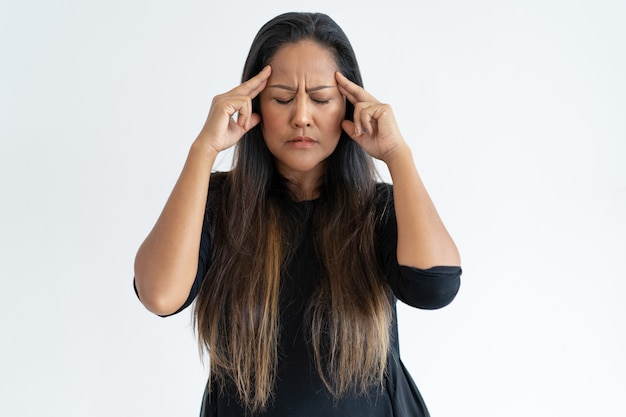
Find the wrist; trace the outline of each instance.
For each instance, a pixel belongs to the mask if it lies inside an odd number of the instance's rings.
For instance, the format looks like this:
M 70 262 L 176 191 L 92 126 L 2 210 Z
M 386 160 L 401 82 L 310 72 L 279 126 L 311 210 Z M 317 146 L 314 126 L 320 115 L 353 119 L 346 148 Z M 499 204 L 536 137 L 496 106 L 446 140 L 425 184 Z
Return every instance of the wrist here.
M 209 159 L 215 160 L 220 151 L 206 140 L 200 136 L 192 143 L 189 153 L 192 154 L 196 154 L 199 156 Z
M 388 167 L 390 169 L 394 166 L 398 165 L 402 165 L 407 162 L 413 163 L 412 149 L 406 144 L 403 140 L 402 143 L 396 147 L 385 154 L 384 158 L 382 158 L 383 161 Z
M 188 156 L 189 158 L 200 159 L 211 166 L 212 166 L 216 159 L 219 152 L 215 147 L 205 141 L 203 141 L 198 138 L 192 144 L 190 148 Z

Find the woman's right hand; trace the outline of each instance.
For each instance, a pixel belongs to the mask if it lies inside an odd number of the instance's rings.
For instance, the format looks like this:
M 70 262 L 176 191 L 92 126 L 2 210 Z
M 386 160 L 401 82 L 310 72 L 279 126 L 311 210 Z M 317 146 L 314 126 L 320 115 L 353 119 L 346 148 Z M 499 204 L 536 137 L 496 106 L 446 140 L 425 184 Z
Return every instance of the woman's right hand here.
M 252 101 L 265 87 L 271 73 L 271 67 L 268 65 L 255 76 L 237 87 L 223 94 L 214 97 L 206 122 L 195 143 L 203 145 L 207 151 L 218 153 L 236 144 L 244 134 L 257 125 L 261 120 L 260 115 L 252 112 Z M 236 121 L 234 117 L 237 113 Z
M 197 273 L 201 236 L 212 167 L 218 152 L 224 150 L 238 142 L 244 134 L 260 122 L 261 116 L 252 112 L 252 101 L 265 87 L 272 70 L 268 65 L 259 74 L 230 91 L 214 98 L 204 127 L 192 146 L 180 176 L 157 222 L 137 252 L 135 263 L 135 282 L 138 293 L 143 304 L 152 312 L 162 315 L 170 314 L 178 310 L 187 298 Z M 233 117 L 238 114 L 237 120 Z

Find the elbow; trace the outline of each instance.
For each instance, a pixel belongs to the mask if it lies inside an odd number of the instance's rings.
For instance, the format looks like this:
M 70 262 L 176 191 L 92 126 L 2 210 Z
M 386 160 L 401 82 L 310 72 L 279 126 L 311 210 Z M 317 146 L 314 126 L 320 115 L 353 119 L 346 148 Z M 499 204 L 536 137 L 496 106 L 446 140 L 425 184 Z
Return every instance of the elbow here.
M 146 260 L 139 251 L 135 260 L 134 270 L 135 274 L 134 281 L 134 286 L 135 292 L 140 301 L 148 311 L 160 316 L 167 316 L 177 313 L 185 303 L 190 293 L 191 288 L 195 275 L 189 270 L 172 269 L 161 263 L 155 262 L 151 259 Z
M 181 302 L 173 302 L 165 297 L 151 297 L 146 300 L 140 299 L 145 308 L 149 311 L 154 314 L 162 317 L 166 317 L 177 313 L 180 309 L 183 303 Z
M 184 297 L 173 295 L 172 291 L 156 288 L 154 286 L 144 285 L 141 284 L 141 280 L 135 277 L 134 284 L 135 292 L 139 300 L 147 310 L 156 315 L 164 317 L 174 314 L 180 310 L 185 301 Z
M 429 294 L 425 294 L 425 296 L 420 302 L 420 308 L 424 309 L 433 310 L 439 309 L 445 307 L 451 303 L 455 299 L 457 294 L 460 287 L 460 279 L 455 286 L 451 286 L 442 291 L 441 290 L 437 291 L 438 290 L 433 291 Z
M 460 267 L 448 266 L 439 266 L 423 270 L 412 267 L 401 266 L 401 274 L 402 278 L 396 292 L 398 299 L 411 306 L 422 309 L 433 310 L 442 308 L 450 304 L 456 296 L 460 288 L 460 278 L 462 271 Z

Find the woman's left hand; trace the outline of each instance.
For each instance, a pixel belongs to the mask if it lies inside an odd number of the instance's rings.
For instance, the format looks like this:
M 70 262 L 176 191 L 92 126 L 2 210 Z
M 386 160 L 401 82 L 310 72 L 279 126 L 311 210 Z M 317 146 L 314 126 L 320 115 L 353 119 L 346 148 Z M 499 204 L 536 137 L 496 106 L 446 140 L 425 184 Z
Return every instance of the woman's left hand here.
M 351 138 L 356 142 L 370 155 L 385 162 L 396 152 L 406 146 L 397 124 L 390 105 L 381 103 L 361 87 L 347 79 L 347 78 L 337 71 L 336 78 L 340 92 L 353 104 L 355 109 L 353 118 L 354 122 L 347 120 L 342 121 L 342 127 Z

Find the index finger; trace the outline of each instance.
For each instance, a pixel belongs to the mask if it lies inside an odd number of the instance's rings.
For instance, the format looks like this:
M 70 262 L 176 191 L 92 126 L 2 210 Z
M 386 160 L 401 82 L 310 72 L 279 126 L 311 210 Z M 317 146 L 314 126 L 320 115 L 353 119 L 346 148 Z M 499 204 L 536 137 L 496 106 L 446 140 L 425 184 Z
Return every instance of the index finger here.
M 243 95 L 249 96 L 252 99 L 256 97 L 265 87 L 268 79 L 271 74 L 271 67 L 267 65 L 256 75 L 243 83 L 239 86 L 233 90 Z
M 377 102 L 377 100 L 358 85 L 354 83 L 338 71 L 337 70 L 336 75 L 337 82 L 341 92 L 353 105 L 359 102 Z

